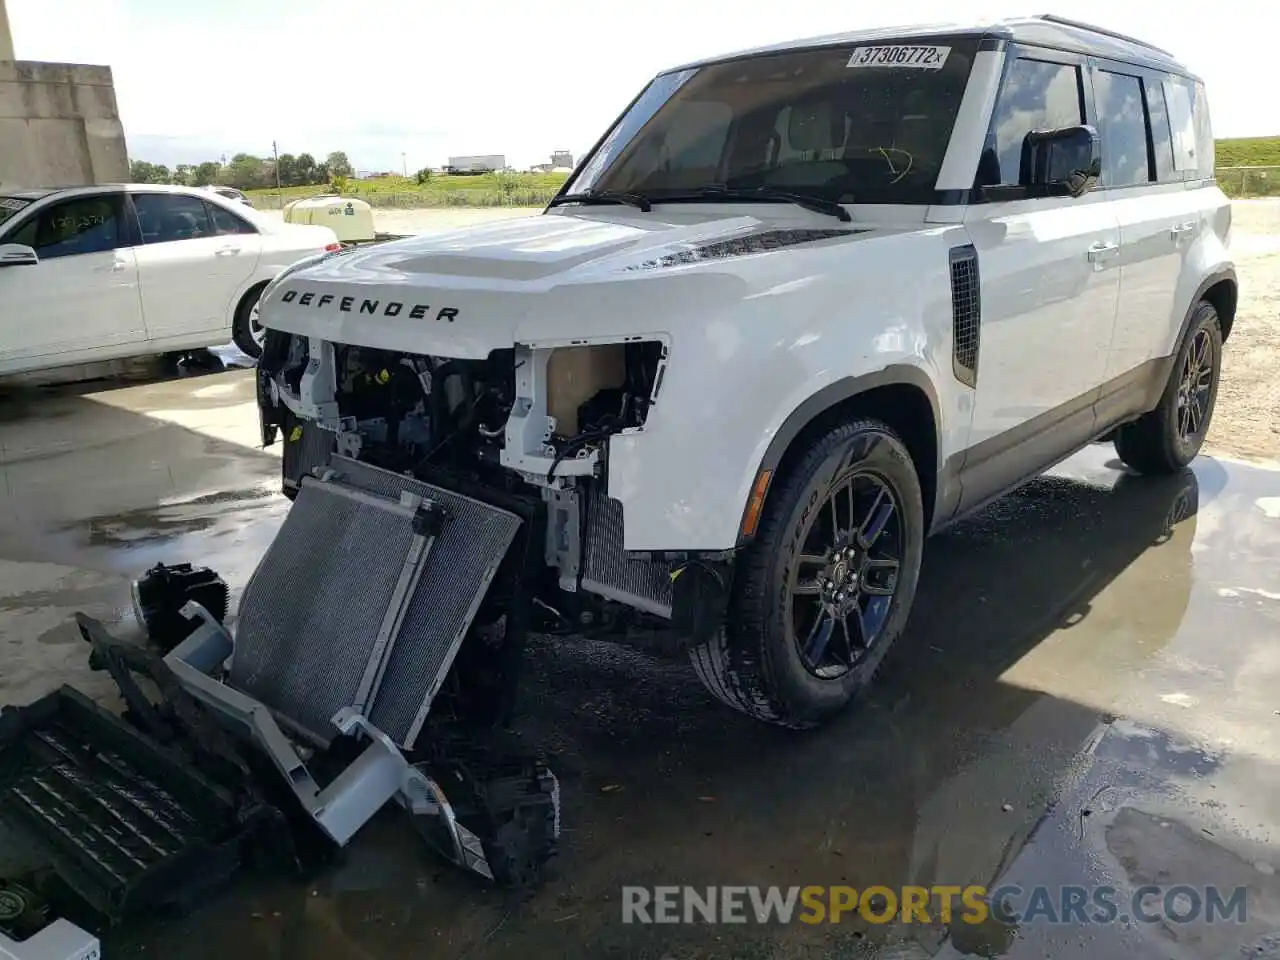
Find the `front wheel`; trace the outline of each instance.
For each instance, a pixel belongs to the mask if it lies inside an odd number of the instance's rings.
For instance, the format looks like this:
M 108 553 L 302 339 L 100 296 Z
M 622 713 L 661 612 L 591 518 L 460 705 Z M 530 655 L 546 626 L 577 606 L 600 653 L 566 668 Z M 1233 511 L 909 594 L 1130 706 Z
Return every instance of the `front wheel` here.
M 233 323 L 233 339 L 236 346 L 247 356 L 258 359 L 262 354 L 265 331 L 260 322 L 259 303 L 263 289 L 259 287 L 248 292 L 238 306 Z
M 922 495 L 915 467 L 903 443 L 887 425 L 871 419 L 856 419 L 837 426 L 815 439 L 769 495 L 757 539 L 740 557 L 726 623 L 714 638 L 691 651 L 691 660 L 702 682 L 719 700 L 757 719 L 789 727 L 812 727 L 839 711 L 864 690 L 905 625 L 918 580 L 925 531 Z
M 1115 445 L 1119 458 L 1132 469 L 1145 474 L 1174 474 L 1188 465 L 1199 453 L 1208 431 L 1216 401 L 1221 365 L 1222 337 L 1218 315 L 1212 304 L 1202 301 L 1195 308 L 1185 337 L 1176 356 L 1166 387 L 1156 408 L 1135 421 L 1120 427 L 1115 436 Z

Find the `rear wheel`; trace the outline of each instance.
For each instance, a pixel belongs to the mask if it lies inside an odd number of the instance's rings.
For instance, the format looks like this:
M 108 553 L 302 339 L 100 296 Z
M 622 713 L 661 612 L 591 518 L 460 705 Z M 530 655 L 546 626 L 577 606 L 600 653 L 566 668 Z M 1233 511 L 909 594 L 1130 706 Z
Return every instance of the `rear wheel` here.
M 838 711 L 864 690 L 904 627 L 916 587 L 924 541 L 924 510 L 919 482 L 909 452 L 890 428 L 876 420 L 860 419 L 839 425 L 813 441 L 768 498 L 757 539 L 740 558 L 727 623 L 713 639 L 690 652 L 699 678 L 719 700 L 758 719 L 790 727 L 812 727 Z
M 1202 301 L 1196 306 L 1185 338 L 1177 355 L 1165 390 L 1157 407 L 1137 420 L 1118 429 L 1114 441 L 1118 456 L 1125 464 L 1142 474 L 1173 474 L 1185 467 L 1198 455 L 1208 431 L 1216 400 L 1221 364 L 1222 335 L 1217 312 L 1211 304 Z
M 237 309 L 233 325 L 233 339 L 237 347 L 246 355 L 256 359 L 262 354 L 265 331 L 260 322 L 259 305 L 263 287 L 258 287 L 248 292 L 242 300 Z

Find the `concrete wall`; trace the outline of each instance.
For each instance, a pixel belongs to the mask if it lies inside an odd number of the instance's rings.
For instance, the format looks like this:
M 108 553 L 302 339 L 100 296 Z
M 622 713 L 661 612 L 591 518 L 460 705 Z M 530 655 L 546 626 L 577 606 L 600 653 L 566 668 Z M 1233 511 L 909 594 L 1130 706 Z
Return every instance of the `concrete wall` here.
M 129 171 L 123 128 L 119 118 L 110 67 L 18 61 L 0 63 L 0 185 L 59 186 L 128 181 Z

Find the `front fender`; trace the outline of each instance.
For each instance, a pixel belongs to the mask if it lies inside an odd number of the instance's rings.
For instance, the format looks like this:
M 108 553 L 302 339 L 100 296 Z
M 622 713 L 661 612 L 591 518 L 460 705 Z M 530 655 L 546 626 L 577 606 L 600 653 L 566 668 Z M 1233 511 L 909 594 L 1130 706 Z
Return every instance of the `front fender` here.
M 745 506 L 761 465 L 776 464 L 796 434 L 818 413 L 860 391 L 899 381 L 923 386 L 934 401 L 937 420 L 942 425 L 958 424 L 956 391 L 936 388 L 951 377 L 951 314 L 948 249 L 960 240 L 948 229 L 893 236 L 860 245 L 856 252 L 823 264 L 808 256 L 807 270 L 763 288 L 751 283 L 743 296 L 703 314 L 670 319 L 671 352 L 664 383 L 642 431 L 612 437 L 609 449 L 609 495 L 624 503 L 624 548 L 642 551 L 723 551 L 736 546 Z M 940 436 L 940 454 L 953 444 Z

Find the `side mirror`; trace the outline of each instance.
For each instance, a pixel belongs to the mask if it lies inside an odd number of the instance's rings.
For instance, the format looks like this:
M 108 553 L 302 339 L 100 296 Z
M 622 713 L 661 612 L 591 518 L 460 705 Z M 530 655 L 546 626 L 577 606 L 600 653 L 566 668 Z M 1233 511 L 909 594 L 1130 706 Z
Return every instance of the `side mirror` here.
M 11 266 L 36 265 L 40 262 L 34 249 L 24 245 L 9 243 L 0 243 L 0 267 Z
M 1059 196 L 1080 197 L 1096 185 L 1101 173 L 1101 147 L 1098 132 L 1092 126 L 1079 125 L 1046 131 L 1032 131 L 1024 138 L 1021 161 L 1021 182 L 1028 187 L 1028 196 Z

